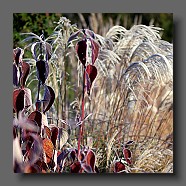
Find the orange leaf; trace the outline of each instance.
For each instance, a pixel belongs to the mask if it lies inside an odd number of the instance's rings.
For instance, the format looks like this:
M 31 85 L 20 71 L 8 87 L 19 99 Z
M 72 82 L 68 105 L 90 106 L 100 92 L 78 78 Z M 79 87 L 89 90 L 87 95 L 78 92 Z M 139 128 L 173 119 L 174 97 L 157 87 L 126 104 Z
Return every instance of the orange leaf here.
M 49 158 L 52 158 L 54 149 L 54 146 L 51 140 L 46 138 L 43 140 L 43 149 L 46 154 Z

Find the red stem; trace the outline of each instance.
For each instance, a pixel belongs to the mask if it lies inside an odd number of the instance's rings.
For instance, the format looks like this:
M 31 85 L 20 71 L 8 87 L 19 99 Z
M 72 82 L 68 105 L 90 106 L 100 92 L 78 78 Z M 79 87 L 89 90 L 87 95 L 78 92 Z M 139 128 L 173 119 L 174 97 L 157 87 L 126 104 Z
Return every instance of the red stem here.
M 85 87 L 85 67 L 83 70 L 83 83 L 82 98 L 81 113 L 81 120 L 85 119 L 84 118 L 84 101 Z M 79 127 L 79 131 L 78 146 L 78 159 L 80 154 L 80 149 L 81 141 L 83 136 L 84 122 L 82 122 L 82 123 Z

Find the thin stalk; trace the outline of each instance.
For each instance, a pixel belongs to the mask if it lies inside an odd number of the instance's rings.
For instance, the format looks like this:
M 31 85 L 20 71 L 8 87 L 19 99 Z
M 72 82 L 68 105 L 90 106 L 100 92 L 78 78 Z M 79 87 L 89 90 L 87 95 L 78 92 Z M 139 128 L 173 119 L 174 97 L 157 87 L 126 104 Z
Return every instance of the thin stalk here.
M 81 113 L 81 120 L 85 119 L 84 118 L 84 101 L 85 87 L 85 67 L 83 70 L 83 83 L 82 94 L 82 98 Z M 79 127 L 79 131 L 78 146 L 78 158 L 80 154 L 80 149 L 81 141 L 83 136 L 84 122 L 82 122 L 82 123 Z
M 40 79 L 38 82 L 38 86 L 37 97 L 37 101 L 39 101 L 39 97 L 40 87 Z

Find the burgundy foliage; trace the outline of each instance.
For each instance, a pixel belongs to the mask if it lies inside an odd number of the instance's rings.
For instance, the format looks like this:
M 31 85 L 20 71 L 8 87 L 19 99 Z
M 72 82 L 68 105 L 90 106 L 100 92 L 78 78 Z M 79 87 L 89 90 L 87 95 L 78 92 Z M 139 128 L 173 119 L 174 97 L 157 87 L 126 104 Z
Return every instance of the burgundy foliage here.
M 71 174 L 72 173 L 79 173 L 81 169 L 81 165 L 80 162 L 76 161 L 78 162 L 74 162 L 70 167 Z
M 14 62 L 13 65 L 13 84 L 14 86 L 18 86 L 19 85 L 20 77 L 20 71 L 18 66 L 17 68 L 17 66 Z
M 26 62 L 22 62 L 21 65 L 21 74 L 20 81 L 21 87 L 25 87 L 26 80 L 30 71 L 30 65 L 27 63 Z
M 132 154 L 130 150 L 126 148 L 124 148 L 123 151 L 124 157 L 128 164 L 129 164 L 133 163 L 131 161 Z
M 86 164 L 90 166 L 93 172 L 95 171 L 95 155 L 93 151 L 91 150 L 90 149 L 87 153 L 86 158 Z
M 38 111 L 34 111 L 31 113 L 30 114 L 28 117 L 29 120 L 36 122 L 36 123 L 41 129 L 42 123 L 42 113 Z
M 85 68 L 86 62 L 86 55 L 87 45 L 86 41 L 87 43 L 86 39 L 79 41 L 76 46 L 76 49 L 79 59 Z
M 40 80 L 42 84 L 45 84 L 45 82 L 48 76 L 49 72 L 49 67 L 47 62 L 43 60 L 40 60 L 36 62 L 37 73 L 37 77 L 39 81 Z
M 51 140 L 54 146 L 55 147 L 56 147 L 56 143 L 59 131 L 60 130 L 56 127 L 52 127 L 51 130 Z
M 89 40 L 91 41 L 92 53 L 92 64 L 94 64 L 98 56 L 99 50 L 99 46 L 97 42 L 94 41 L 96 40 Z
M 55 93 L 53 89 L 49 86 L 47 86 L 45 87 L 44 98 L 44 108 L 43 113 L 47 112 L 50 108 L 54 102 L 55 98 Z
M 118 162 L 115 162 L 114 168 L 114 172 L 117 173 L 118 173 L 125 170 L 125 165 L 120 161 L 116 161 Z
M 13 59 L 15 62 L 17 66 L 18 66 L 21 59 L 21 53 L 24 51 L 20 48 L 17 48 L 13 50 Z
M 19 111 L 23 110 L 24 106 L 24 97 L 25 93 L 23 89 L 15 89 L 13 92 L 13 108 L 16 113 L 19 113 Z
M 87 85 L 87 90 L 88 94 L 90 94 L 90 90 L 93 82 L 95 79 L 97 75 L 97 68 L 96 67 L 92 65 L 88 65 L 86 68 L 86 72 L 88 75 L 87 77 L 86 75 Z

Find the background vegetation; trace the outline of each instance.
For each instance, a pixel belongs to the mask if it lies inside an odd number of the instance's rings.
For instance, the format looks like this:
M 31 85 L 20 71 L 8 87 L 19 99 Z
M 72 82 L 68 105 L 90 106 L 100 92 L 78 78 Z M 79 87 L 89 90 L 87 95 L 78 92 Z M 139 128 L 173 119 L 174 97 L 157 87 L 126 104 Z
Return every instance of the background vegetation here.
M 153 24 L 154 26 L 158 26 L 164 29 L 161 34 L 163 39 L 171 43 L 173 39 L 173 14 L 159 13 L 143 13 L 139 14 L 133 13 L 109 13 L 95 14 L 85 13 L 81 14 L 73 13 L 75 14 L 69 13 L 70 14 L 64 13 L 43 13 L 39 14 L 35 13 L 18 13 L 13 15 L 13 32 L 14 48 L 18 46 L 20 47 L 20 43 L 21 39 L 20 33 L 25 32 L 32 32 L 38 35 L 41 35 L 43 29 L 46 38 L 53 32 L 53 30 L 56 26 L 56 24 L 61 16 L 68 17 L 66 18 L 70 19 L 72 24 L 77 24 L 78 28 L 80 28 L 83 26 L 88 28 L 92 30 L 94 29 L 90 22 L 92 18 L 96 17 L 101 20 L 102 18 L 103 23 L 101 24 L 105 25 L 109 23 L 115 25 L 117 24 L 123 26 L 127 29 L 131 28 L 135 24 L 140 24 L 149 25 Z M 103 25 L 98 25 L 99 29 L 97 30 L 102 30 L 101 27 Z M 109 30 L 106 28 L 105 33 Z M 97 33 L 100 34 L 101 31 Z M 83 14 L 83 19 L 82 17 Z

